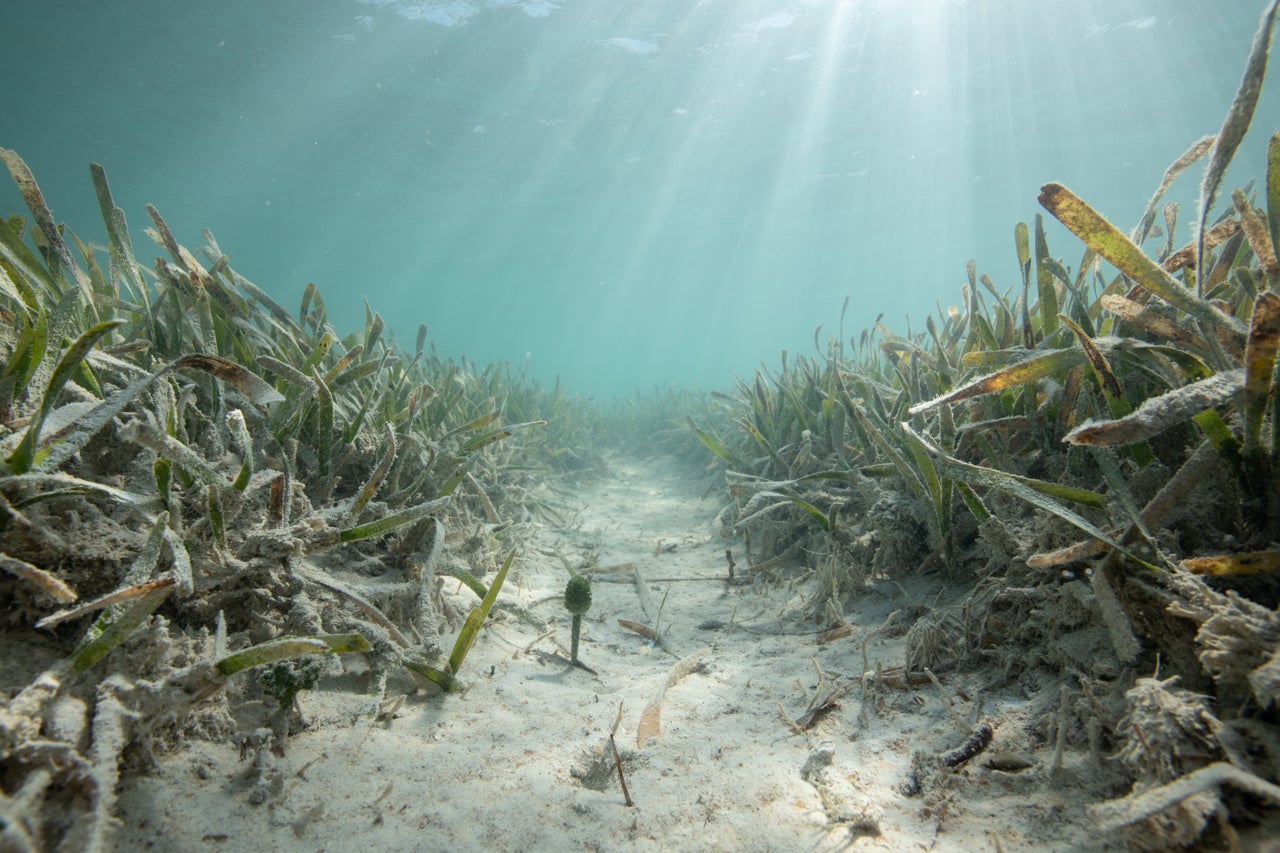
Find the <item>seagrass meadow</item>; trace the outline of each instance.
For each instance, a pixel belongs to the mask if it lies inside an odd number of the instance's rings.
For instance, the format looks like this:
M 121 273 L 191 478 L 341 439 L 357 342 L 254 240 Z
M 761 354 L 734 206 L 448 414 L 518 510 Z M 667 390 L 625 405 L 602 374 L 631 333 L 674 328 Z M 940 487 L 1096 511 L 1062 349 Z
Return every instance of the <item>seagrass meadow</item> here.
M 904 331 L 842 313 L 837 329 L 816 328 L 812 353 L 789 353 L 709 394 L 669 387 L 603 403 L 511 368 L 438 353 L 427 327 L 393 330 L 372 303 L 361 318 L 331 317 L 315 284 L 286 306 L 237 271 L 210 231 L 199 246 L 181 246 L 166 219 L 200 215 L 145 208 L 146 227 L 130 226 L 100 165 L 88 170 L 103 222 L 91 232 L 58 222 L 20 151 L 0 154 L 27 207 L 0 221 L 0 851 L 112 850 L 127 816 L 118 791 L 197 741 L 232 745 L 248 769 L 237 796 L 249 810 L 286 796 L 277 766 L 308 728 L 307 697 L 327 689 L 358 699 L 357 719 L 388 726 L 409 706 L 443 719 L 477 701 L 470 688 L 502 677 L 467 660 L 485 646 L 569 672 L 600 702 L 611 660 L 604 619 L 590 620 L 610 575 L 634 577 L 648 620 L 615 620 L 661 655 L 682 638 L 674 601 L 700 581 L 725 598 L 778 594 L 777 641 L 807 632 L 814 649 L 841 649 L 845 666 L 812 657 L 817 683 L 802 715 L 781 710 L 777 736 L 803 739 L 811 757 L 791 775 L 817 792 L 820 827 L 840 829 L 842 849 L 893 849 L 896 813 L 941 830 L 989 786 L 1038 791 L 1051 798 L 1089 778 L 1088 802 L 1059 810 L 1060 827 L 1015 843 L 998 814 L 983 817 L 989 849 L 1050 849 L 1054 831 L 1071 837 L 1070 849 L 1267 849 L 1280 835 L 1280 220 L 1280 134 L 1257 109 L 1279 3 L 1268 4 L 1222 127 L 1161 172 L 1140 221 L 1126 231 L 1061 183 L 1044 184 L 1035 218 L 1010 228 L 1020 279 L 998 282 L 971 263 L 958 302 Z M 700 576 L 642 580 L 637 567 L 553 554 L 544 531 L 574 529 L 576 493 L 638 456 L 694 473 L 717 511 L 689 523 L 710 527 L 716 559 Z M 953 749 L 915 748 L 891 790 L 898 811 L 849 804 L 818 737 L 857 750 L 857 733 L 941 696 Z M 638 749 L 618 753 L 619 705 L 603 769 L 563 774 L 599 791 L 642 769 L 645 737 L 658 738 L 662 694 L 708 665 L 689 656 L 678 661 L 639 720 Z M 1254 184 L 1228 189 L 1222 178 L 1249 130 L 1271 135 Z M 526 601 L 516 591 L 524 565 L 550 557 L 560 575 L 552 593 Z M 1189 169 L 1203 169 L 1198 209 L 1189 214 L 1163 196 Z M 696 625 L 729 649 L 760 623 L 737 629 L 738 602 L 729 618 Z M 897 589 L 899 602 L 879 626 L 857 623 L 861 602 Z M 900 658 L 871 661 L 868 650 L 887 637 L 900 638 Z M 569 632 L 561 600 L 572 612 L 572 653 L 535 651 Z M 320 811 L 284 824 L 298 844 Z M 617 806 L 644 814 L 643 782 Z M 983 698 L 1003 691 L 1021 696 L 1021 712 Z M 419 850 L 448 846 L 427 826 Z M 1054 220 L 1075 238 L 1049 245 Z M 631 843 L 664 842 L 629 825 Z M 350 792 L 328 790 L 333 814 Z M 535 636 L 517 644 L 494 628 Z M 654 557 L 678 547 L 658 537 Z

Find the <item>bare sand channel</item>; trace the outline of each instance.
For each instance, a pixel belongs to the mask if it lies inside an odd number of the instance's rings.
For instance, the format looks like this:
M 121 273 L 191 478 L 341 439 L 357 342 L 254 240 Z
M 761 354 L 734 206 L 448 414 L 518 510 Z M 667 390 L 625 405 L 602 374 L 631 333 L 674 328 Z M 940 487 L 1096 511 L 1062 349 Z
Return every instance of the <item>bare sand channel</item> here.
M 1102 798 L 1091 782 L 1094 757 L 1068 750 L 1053 770 L 1053 744 L 1042 742 L 1027 692 L 1012 684 L 992 692 L 993 673 L 978 670 L 940 674 L 938 683 L 900 678 L 907 610 L 950 602 L 963 594 L 936 581 L 872 584 L 845 614 L 850 626 L 832 636 L 798 618 L 811 578 L 798 573 L 770 582 L 729 583 L 726 549 L 741 550 L 716 526 L 717 497 L 704 497 L 706 478 L 667 459 L 610 458 L 608 474 L 560 498 L 564 524 L 543 524 L 526 536 L 496 607 L 459 674 L 470 688 L 460 696 L 415 689 L 406 681 L 392 702 L 376 705 L 367 694 L 357 655 L 347 661 L 348 672 L 299 695 L 306 728 L 288 739 L 283 755 L 253 748 L 249 731 L 213 740 L 189 739 L 122 783 L 117 849 L 326 851 L 511 850 L 1120 850 L 1094 830 L 1085 806 Z M 561 600 L 570 569 L 590 572 L 594 600 L 582 629 L 581 659 L 595 674 L 567 663 L 571 622 Z M 981 755 L 949 769 L 936 759 L 965 745 L 983 721 L 995 721 L 993 741 Z M 475 596 L 450 579 L 444 593 L 463 614 Z M 626 804 L 608 739 L 616 724 L 615 738 L 632 805 Z

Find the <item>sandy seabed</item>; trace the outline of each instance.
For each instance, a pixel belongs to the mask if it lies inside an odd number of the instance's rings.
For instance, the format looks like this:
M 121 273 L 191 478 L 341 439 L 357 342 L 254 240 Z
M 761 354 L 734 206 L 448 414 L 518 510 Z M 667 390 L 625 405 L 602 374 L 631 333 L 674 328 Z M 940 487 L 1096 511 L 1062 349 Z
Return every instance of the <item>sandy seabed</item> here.
M 380 707 L 364 692 L 359 656 L 347 658 L 348 672 L 299 695 L 306 728 L 289 738 L 282 756 L 252 746 L 248 733 L 220 740 L 186 739 L 122 782 L 115 846 L 121 850 L 417 851 L 422 850 L 1059 850 L 1123 849 L 1118 837 L 1099 834 L 1085 808 L 1109 795 L 1098 788 L 1095 757 L 1068 749 L 1054 768 L 1054 747 L 1028 736 L 1029 695 L 980 668 L 903 681 L 905 608 L 951 602 L 961 594 L 937 580 L 874 584 L 845 613 L 850 627 L 832 637 L 797 619 L 811 576 L 771 583 L 728 583 L 727 544 L 713 522 L 718 508 L 700 477 L 667 459 L 612 458 L 608 474 L 566 497 L 565 525 L 541 527 L 522 549 L 494 611 L 458 675 L 470 686 L 463 695 L 405 691 Z M 569 569 L 591 569 L 593 604 L 583 623 L 580 658 L 595 674 L 567 662 L 571 622 L 561 600 Z M 986 721 L 994 737 L 982 752 L 950 769 L 939 759 L 965 746 Z M 461 583 L 447 581 L 446 592 L 461 610 L 475 601 Z M 626 804 L 609 738 L 616 724 L 615 740 L 632 804 Z M 619 619 L 657 632 L 658 643 Z

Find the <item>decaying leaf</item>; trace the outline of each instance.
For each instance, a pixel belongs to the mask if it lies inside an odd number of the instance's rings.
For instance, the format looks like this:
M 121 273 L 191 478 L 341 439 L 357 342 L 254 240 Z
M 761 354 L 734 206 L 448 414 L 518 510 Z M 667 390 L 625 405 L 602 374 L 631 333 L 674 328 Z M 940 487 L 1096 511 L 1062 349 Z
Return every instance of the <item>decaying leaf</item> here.
M 215 377 L 233 387 L 246 398 L 256 405 L 263 405 L 284 400 L 284 396 L 268 383 L 241 365 L 231 360 L 219 356 L 200 353 L 193 353 L 182 356 L 175 361 L 173 367 L 180 370 L 187 369 L 199 370 Z
M 644 747 L 650 740 L 659 736 L 661 727 L 661 711 L 666 692 L 686 676 L 692 673 L 702 671 L 706 665 L 705 654 L 698 652 L 679 660 L 672 668 L 662 687 L 654 698 L 643 708 L 637 728 L 637 746 Z
M 1245 373 L 1243 369 L 1233 369 L 1146 400 L 1128 416 L 1109 421 L 1092 421 L 1075 428 L 1064 437 L 1065 442 L 1080 445 L 1119 445 L 1143 441 L 1187 420 L 1195 414 L 1223 403 L 1244 389 Z
M 1280 295 L 1267 291 L 1260 294 L 1256 300 L 1246 348 L 1245 365 L 1244 443 L 1246 452 L 1251 451 L 1261 443 L 1261 433 L 1268 406 L 1276 392 L 1274 381 L 1278 350 L 1280 350 Z
M 169 576 L 121 590 L 73 611 L 80 613 L 88 612 L 95 605 L 110 607 L 95 621 L 71 656 L 72 668 L 78 670 L 84 669 L 95 663 L 126 639 L 154 612 L 177 585 L 177 578 Z
M 1083 352 L 1075 349 L 1060 349 L 1040 354 L 1032 354 L 1028 350 L 1028 357 L 1016 364 L 970 382 L 946 394 L 911 407 L 910 414 L 917 414 L 942 405 L 997 392 L 1061 373 L 1084 360 Z
M 177 577 L 164 577 L 158 579 L 139 583 L 113 592 L 84 604 L 76 608 L 62 611 L 43 618 L 36 623 L 36 628 L 51 628 L 61 623 L 102 609 L 147 595 L 158 590 L 167 590 L 176 584 Z
M 1050 183 L 1042 187 L 1039 199 L 1041 204 L 1079 238 L 1120 271 L 1148 290 L 1196 319 L 1241 335 L 1244 331 L 1239 322 L 1209 303 L 1197 298 L 1101 215 L 1068 189 L 1060 184 Z
M 1180 566 L 1183 570 L 1199 575 L 1235 575 L 1264 573 L 1280 570 L 1280 551 L 1256 551 L 1250 552 L 1191 558 L 1181 561 Z
M 1254 115 L 1266 73 L 1273 29 L 1280 0 L 1273 0 L 1263 11 L 1251 48 L 1247 64 L 1239 87 L 1218 135 L 1201 183 L 1197 234 L 1204 234 L 1217 193 L 1228 166 L 1247 131 Z M 1197 268 L 1201 268 L 1205 249 L 1202 242 L 1197 248 Z
M 1166 341 L 1200 349 L 1204 346 L 1203 340 L 1183 326 L 1163 316 L 1147 306 L 1116 294 L 1105 294 L 1100 297 L 1102 307 L 1125 320 L 1141 327 L 1152 334 Z
M 77 594 L 64 582 L 56 576 L 25 561 L 0 553 L 0 568 L 27 582 L 32 584 L 60 603 L 68 603 L 76 600 Z

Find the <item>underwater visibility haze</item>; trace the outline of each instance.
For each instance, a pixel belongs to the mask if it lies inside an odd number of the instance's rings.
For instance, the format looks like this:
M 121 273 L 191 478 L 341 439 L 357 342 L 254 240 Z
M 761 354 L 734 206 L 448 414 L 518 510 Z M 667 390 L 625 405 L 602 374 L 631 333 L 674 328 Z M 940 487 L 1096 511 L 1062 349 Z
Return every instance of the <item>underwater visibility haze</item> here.
M 606 398 L 657 385 L 719 389 L 785 351 L 811 353 L 817 323 L 834 332 L 843 300 L 850 298 L 846 335 L 884 318 L 895 331 L 957 301 L 970 257 L 1003 289 L 1018 282 L 1011 224 L 1034 213 L 1036 189 L 1048 179 L 1064 182 L 1124 229 L 1132 226 L 1166 165 L 1222 122 L 1258 17 L 1255 2 L 948 0 L 729 0 L 618 2 L 555 0 L 286 0 L 239 2 L 46 0 L 6 7 L 2 144 L 25 157 L 59 219 L 92 235 L 99 217 L 85 170 L 101 162 L 132 225 L 153 202 L 188 245 L 208 226 L 241 272 L 285 305 L 294 305 L 306 282 L 317 283 L 340 334 L 363 325 L 365 299 L 405 341 L 424 321 L 441 356 L 510 364 L 535 379 Z M 1264 155 L 1262 136 L 1248 139 L 1237 161 L 1252 170 Z M 1259 116 L 1280 114 L 1275 89 L 1264 91 Z M 1170 194 L 1193 209 L 1194 175 Z M 7 180 L 0 193 L 6 211 L 24 208 Z
M 1263 850 L 1280 838 L 1280 113 L 1266 76 L 1280 0 L 864 0 L 644 0 L 300 0 L 41 2 L 0 6 L 0 184 L 0 850 L 224 849 L 657 850 Z

